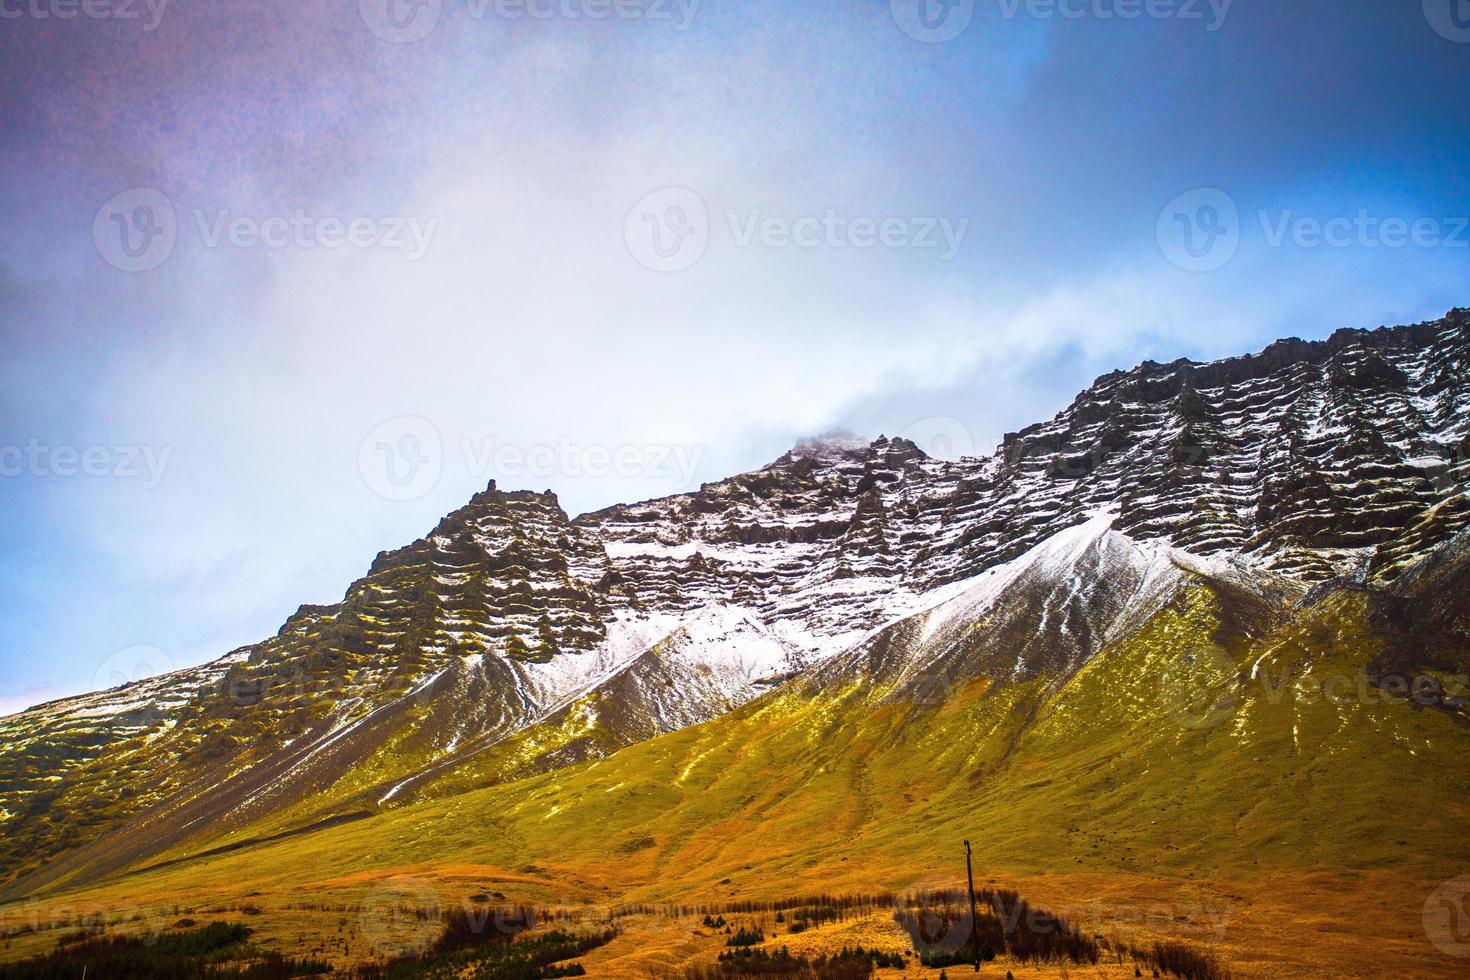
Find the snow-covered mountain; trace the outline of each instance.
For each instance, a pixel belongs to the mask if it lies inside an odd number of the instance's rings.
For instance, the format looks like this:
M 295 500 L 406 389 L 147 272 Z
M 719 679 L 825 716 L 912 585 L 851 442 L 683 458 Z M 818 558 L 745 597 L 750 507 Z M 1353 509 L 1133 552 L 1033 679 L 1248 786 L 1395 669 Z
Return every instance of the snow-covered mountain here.
M 570 518 L 551 493 L 502 492 L 492 484 L 417 542 L 380 556 L 337 605 L 301 607 L 274 636 L 205 667 L 0 718 L 0 875 L 17 893 L 83 872 L 94 875 L 264 832 L 276 833 L 585 759 L 725 713 L 789 679 L 816 685 L 883 676 L 909 689 L 981 675 L 1003 679 L 1069 675 L 1174 598 L 1183 582 L 1204 579 L 1242 595 L 1242 609 L 1293 601 L 1311 584 L 1337 579 L 1386 582 L 1442 547 L 1470 523 L 1464 490 L 1470 453 L 1470 315 L 1461 309 L 1436 322 L 1374 331 L 1344 330 L 1321 342 L 1281 341 L 1257 355 L 1209 363 L 1146 364 L 1102 377 L 1052 420 L 1008 436 L 992 457 L 945 461 L 900 438 L 808 440 L 765 467 L 682 494 Z

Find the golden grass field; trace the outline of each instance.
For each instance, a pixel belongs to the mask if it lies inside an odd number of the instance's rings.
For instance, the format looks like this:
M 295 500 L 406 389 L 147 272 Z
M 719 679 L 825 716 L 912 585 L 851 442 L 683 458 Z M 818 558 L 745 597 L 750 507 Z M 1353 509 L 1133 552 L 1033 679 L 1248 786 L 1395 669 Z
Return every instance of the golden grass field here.
M 366 819 L 205 857 L 186 844 L 163 856 L 177 863 L 68 886 L 0 907 L 0 960 L 19 960 L 42 952 L 89 920 L 126 934 L 171 929 L 179 920 L 245 922 L 261 948 L 323 959 L 342 969 L 429 942 L 437 929 L 429 910 L 464 903 L 472 896 L 562 909 L 588 925 L 616 921 L 623 933 L 583 959 L 591 977 L 669 977 L 720 952 L 721 937 L 702 933 L 699 916 L 616 911 L 637 904 L 719 907 L 798 896 L 868 894 L 960 885 L 964 877 L 964 839 L 974 841 L 977 883 L 1005 886 L 1095 935 L 1141 947 L 1162 938 L 1211 950 L 1235 977 L 1460 977 L 1470 968 L 1470 937 L 1458 934 L 1435 890 L 1470 871 L 1470 739 L 1454 719 L 1383 700 L 1276 697 L 1242 687 L 1217 725 L 1181 724 L 1163 705 L 1157 679 L 1168 652 L 1217 627 L 1211 597 L 1202 590 L 1169 607 L 1130 639 L 1098 656 L 1058 691 L 1036 681 L 993 688 L 981 680 L 958 688 L 938 707 L 896 703 L 862 684 L 820 694 L 784 689 L 716 720 L 629 747 L 600 760 L 509 782 L 459 785 Z M 1374 651 L 1359 599 L 1334 597 L 1271 635 L 1227 649 L 1238 664 L 1290 665 L 1302 676 L 1355 669 Z M 887 909 L 789 937 L 771 921 L 767 941 L 800 950 L 832 949 L 858 942 L 898 953 L 908 945 Z M 1002 960 L 986 965 L 987 974 L 1133 976 L 1132 963 L 1038 968 Z
M 986 875 L 980 883 L 1011 886 L 1038 906 L 1062 914 L 1088 933 L 1143 947 L 1155 939 L 1176 939 L 1212 951 L 1238 977 L 1272 978 L 1338 976 L 1463 977 L 1465 961 L 1449 956 L 1426 940 L 1424 901 L 1436 883 L 1415 876 L 1384 870 L 1347 874 L 1295 873 L 1240 880 L 1205 880 L 1102 873 L 1026 876 Z M 417 919 L 411 910 L 437 908 L 489 890 L 512 902 L 545 902 L 566 910 L 573 922 L 591 925 L 608 922 L 621 899 L 615 875 L 565 875 L 552 867 L 532 873 L 488 866 L 408 866 L 367 874 L 314 878 L 307 872 L 280 883 L 218 881 L 183 900 L 163 880 L 150 889 L 133 882 L 8 906 L 0 912 L 0 929 L 40 926 L 4 940 L 0 952 L 7 961 L 49 950 L 60 935 L 100 916 L 126 935 L 170 928 L 179 921 L 242 921 L 254 929 L 259 947 L 321 958 L 341 968 L 425 944 L 436 935 L 437 918 Z M 628 977 L 676 976 L 683 965 L 714 960 L 724 937 L 701 926 L 701 915 L 649 911 L 616 916 L 622 935 L 581 960 L 591 976 Z M 851 943 L 898 953 L 910 945 L 886 908 L 793 935 L 769 913 L 728 914 L 730 922 L 764 926 L 769 946 L 787 945 L 794 952 L 832 952 Z M 1133 963 L 1030 966 L 999 958 L 983 971 L 994 976 L 1133 976 Z M 781 897 L 781 882 L 762 880 L 746 894 Z M 907 976 L 939 975 L 911 963 Z M 922 885 L 958 885 L 962 881 L 929 879 Z

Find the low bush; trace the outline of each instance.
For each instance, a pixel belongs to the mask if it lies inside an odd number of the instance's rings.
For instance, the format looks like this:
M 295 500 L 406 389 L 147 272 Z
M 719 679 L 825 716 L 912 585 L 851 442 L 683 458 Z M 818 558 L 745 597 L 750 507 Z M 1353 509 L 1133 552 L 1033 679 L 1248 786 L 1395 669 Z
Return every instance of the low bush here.
M 1164 973 L 1190 980 L 1229 980 L 1230 974 L 1213 953 L 1176 941 L 1154 942 L 1147 950 L 1133 949 L 1132 953 L 1135 960 L 1153 969 L 1155 974 Z

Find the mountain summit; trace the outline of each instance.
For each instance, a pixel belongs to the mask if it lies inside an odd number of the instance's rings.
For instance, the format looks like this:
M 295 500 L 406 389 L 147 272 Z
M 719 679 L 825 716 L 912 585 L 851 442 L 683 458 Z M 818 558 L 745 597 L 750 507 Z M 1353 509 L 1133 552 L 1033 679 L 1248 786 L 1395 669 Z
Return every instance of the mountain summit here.
M 676 495 L 569 517 L 552 494 L 486 488 L 415 543 L 381 555 L 336 605 L 302 607 L 272 636 L 199 668 L 43 706 L 0 720 L 0 878 L 8 898 L 317 828 L 581 763 L 734 712 L 756 699 L 855 685 L 911 701 L 976 682 L 1027 693 L 1014 707 L 1083 680 L 1098 657 L 1189 602 L 1208 604 L 1218 647 L 1249 643 L 1282 625 L 1291 605 L 1349 586 L 1375 595 L 1365 623 L 1407 622 L 1420 613 L 1459 623 L 1446 583 L 1462 583 L 1459 545 L 1470 514 L 1463 491 L 1470 466 L 1470 315 L 1459 309 L 1432 323 L 1277 342 L 1258 354 L 1209 363 L 1148 363 L 1101 377 L 1055 418 L 1009 435 L 990 457 L 935 460 L 909 440 L 831 435 L 801 443 L 766 467 Z M 1375 676 L 1460 666 L 1461 647 L 1394 641 L 1365 668 Z M 1429 706 L 1458 717 L 1464 707 L 1446 692 Z M 1140 669 L 1167 671 L 1166 661 L 1143 659 Z

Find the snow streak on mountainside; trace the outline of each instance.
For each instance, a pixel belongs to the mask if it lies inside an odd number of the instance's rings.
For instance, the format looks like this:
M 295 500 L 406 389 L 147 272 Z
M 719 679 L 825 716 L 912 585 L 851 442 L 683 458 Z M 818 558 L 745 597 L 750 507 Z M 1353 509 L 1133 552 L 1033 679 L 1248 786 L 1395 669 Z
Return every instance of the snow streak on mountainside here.
M 1225 586 L 1240 582 L 1252 591 L 1280 598 L 1300 594 L 1289 580 L 1223 559 L 1200 559 L 1157 541 L 1139 542 L 1113 529 L 1117 515 L 1105 511 L 1079 525 L 1057 533 L 1023 555 L 968 581 L 961 592 L 925 612 L 895 623 L 807 673 L 808 688 L 820 689 L 857 681 L 891 686 L 894 697 L 925 702 L 978 676 L 1014 684 L 1045 676 L 1056 686 L 1064 682 L 1101 650 L 1131 635 L 1194 579 L 1208 579 Z
M 192 717 L 197 693 L 219 685 L 234 665 L 244 661 L 244 653 L 235 653 L 203 666 L 162 675 L 94 694 L 54 701 L 0 720 L 0 825 L 22 814 L 21 807 L 44 809 L 57 795 L 73 761 L 93 755 L 108 746 L 127 745 L 136 753 L 137 763 L 145 763 L 155 736 L 178 726 L 181 720 Z M 155 785 L 128 786 L 105 779 L 105 773 L 93 773 L 85 788 L 94 808 L 122 802 L 123 798 L 151 800 Z
M 719 715 L 800 671 L 882 671 L 881 628 L 931 607 L 905 670 L 952 679 L 968 672 L 1016 681 L 1040 675 L 1066 676 L 1157 608 L 1190 567 L 1222 581 L 1267 581 L 1276 598 L 1336 576 L 1389 579 L 1470 524 L 1463 491 L 1470 455 L 1470 323 L 1464 310 L 1435 323 L 1375 331 L 1340 331 L 1325 342 L 1280 341 L 1258 355 L 1206 364 L 1148 364 L 1102 377 L 1053 420 L 1010 436 L 991 458 L 938 461 L 904 439 L 828 439 L 801 444 L 765 468 L 683 494 L 569 518 L 552 494 L 487 490 L 447 517 L 424 539 L 380 556 L 337 605 L 301 607 L 275 635 L 210 666 L 0 719 L 0 881 L 34 872 L 57 852 L 121 826 L 143 810 L 149 834 L 111 835 L 100 868 L 121 867 L 186 840 L 222 839 L 241 826 L 284 830 L 354 808 L 402 804 L 419 788 L 461 768 L 492 780 L 576 761 Z M 953 632 L 979 618 L 991 640 L 977 643 Z M 39 883 L 67 874 L 70 856 L 48 866 Z

